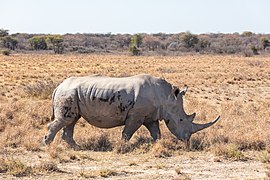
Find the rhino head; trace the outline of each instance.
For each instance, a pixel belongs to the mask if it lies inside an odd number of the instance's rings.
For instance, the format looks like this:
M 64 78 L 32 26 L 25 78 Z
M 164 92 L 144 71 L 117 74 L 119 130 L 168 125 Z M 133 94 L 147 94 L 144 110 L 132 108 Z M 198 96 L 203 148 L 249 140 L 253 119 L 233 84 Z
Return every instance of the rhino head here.
M 211 126 L 217 122 L 219 120 L 220 116 L 219 116 L 214 120 L 208 123 L 204 124 L 199 124 L 193 123 L 193 121 L 196 115 L 196 113 L 194 113 L 190 115 L 186 114 L 183 107 L 183 97 L 187 91 L 187 87 L 183 90 L 182 91 L 175 87 L 174 86 L 173 90 L 168 99 L 165 118 L 164 118 L 166 125 L 172 134 L 174 134 L 178 139 L 186 142 L 187 149 L 189 149 L 189 140 L 192 134 L 193 134 L 206 128 Z

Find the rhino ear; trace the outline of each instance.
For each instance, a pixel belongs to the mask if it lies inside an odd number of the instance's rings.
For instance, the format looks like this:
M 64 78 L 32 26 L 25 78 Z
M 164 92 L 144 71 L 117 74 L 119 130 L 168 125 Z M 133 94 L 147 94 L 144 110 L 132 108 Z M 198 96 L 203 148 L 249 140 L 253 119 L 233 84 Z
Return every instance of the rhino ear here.
M 179 92 L 181 95 L 185 95 L 188 89 L 188 86 L 185 86 L 185 88 Z
M 173 92 L 175 96 L 176 98 L 180 92 L 180 89 L 178 87 L 174 87 L 173 90 Z

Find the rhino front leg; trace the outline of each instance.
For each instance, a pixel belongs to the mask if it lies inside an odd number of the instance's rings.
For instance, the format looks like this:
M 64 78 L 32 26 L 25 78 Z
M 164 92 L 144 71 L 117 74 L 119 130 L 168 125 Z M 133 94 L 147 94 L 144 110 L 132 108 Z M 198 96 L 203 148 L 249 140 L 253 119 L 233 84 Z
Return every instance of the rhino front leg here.
M 152 121 L 150 122 L 144 123 L 144 126 L 148 129 L 150 133 L 152 138 L 153 138 L 154 141 L 158 141 L 156 140 L 161 138 L 160 128 L 159 127 L 159 122 L 157 121 Z
M 139 129 L 139 128 L 143 123 L 143 121 L 141 120 L 136 120 L 132 118 L 128 118 L 125 123 L 125 125 L 124 129 L 122 133 L 122 140 L 128 141 L 129 140 L 130 140 L 135 131 Z
M 74 140 L 73 137 L 75 124 L 76 124 L 79 118 L 77 120 L 73 120 L 75 121 L 65 127 L 64 126 L 62 136 L 61 138 L 67 143 L 68 143 L 69 146 L 75 149 L 79 149 L 79 147 Z

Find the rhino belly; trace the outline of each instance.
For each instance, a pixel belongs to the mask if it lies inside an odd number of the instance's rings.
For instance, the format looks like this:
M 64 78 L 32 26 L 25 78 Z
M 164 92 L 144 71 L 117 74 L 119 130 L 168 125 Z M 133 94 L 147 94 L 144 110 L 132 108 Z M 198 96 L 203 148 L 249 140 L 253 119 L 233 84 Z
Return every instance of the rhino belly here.
M 125 123 L 124 121 L 120 121 L 117 119 L 110 117 L 102 116 L 96 117 L 92 116 L 94 117 L 90 117 L 84 118 L 88 123 L 96 127 L 103 128 L 111 128 L 124 125 Z
M 125 124 L 125 122 L 127 115 L 128 111 L 121 111 L 118 106 L 115 106 L 111 104 L 107 104 L 103 103 L 104 104 L 94 104 L 90 106 L 86 107 L 80 107 L 81 115 L 87 122 L 94 126 L 102 128 L 111 128 L 123 125 Z

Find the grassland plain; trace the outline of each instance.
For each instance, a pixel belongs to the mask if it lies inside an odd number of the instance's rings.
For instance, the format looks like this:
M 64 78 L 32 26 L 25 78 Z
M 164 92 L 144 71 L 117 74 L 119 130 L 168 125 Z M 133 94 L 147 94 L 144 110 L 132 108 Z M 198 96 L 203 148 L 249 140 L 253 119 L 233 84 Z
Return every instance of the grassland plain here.
M 232 179 L 262 179 L 270 176 L 270 80 L 270 56 L 243 57 L 239 56 L 227 56 L 193 55 L 172 57 L 162 56 L 141 57 L 108 55 L 75 55 L 15 54 L 11 56 L 0 56 L 0 178 L 51 179 L 105 178 L 116 179 L 148 179 L 152 178 L 161 179 Z M 140 128 L 129 143 L 124 143 L 120 141 L 122 127 L 105 130 L 96 128 L 88 124 L 82 118 L 75 127 L 75 139 L 81 146 L 81 150 L 75 151 L 69 148 L 63 143 L 58 135 L 53 144 L 48 147 L 42 147 L 41 142 L 47 130 L 45 125 L 50 121 L 51 109 L 51 92 L 61 81 L 70 76 L 80 76 L 92 74 L 99 74 L 118 77 L 133 75 L 141 73 L 145 73 L 164 78 L 171 83 L 180 87 L 189 86 L 189 90 L 185 97 L 184 107 L 188 113 L 197 112 L 195 122 L 202 123 L 214 119 L 217 115 L 221 114 L 221 120 L 214 126 L 192 136 L 192 152 L 184 152 L 183 144 L 173 137 L 165 126 L 161 122 L 162 140 L 156 143 L 151 143 L 150 136 L 144 127 Z

